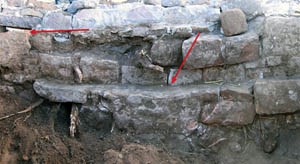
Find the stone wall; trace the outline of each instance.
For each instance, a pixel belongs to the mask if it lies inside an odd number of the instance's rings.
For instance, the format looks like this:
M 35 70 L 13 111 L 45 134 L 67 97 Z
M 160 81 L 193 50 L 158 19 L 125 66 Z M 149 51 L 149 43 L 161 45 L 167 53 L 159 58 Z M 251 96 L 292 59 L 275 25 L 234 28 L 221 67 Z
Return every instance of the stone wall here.
M 54 102 L 64 103 L 69 102 L 80 104 L 82 111 L 87 109 L 103 115 L 111 113 L 117 128 L 135 132 L 139 134 L 150 133 L 163 133 L 178 134 L 188 136 L 195 131 L 200 135 L 204 135 L 204 130 L 215 125 L 229 126 L 255 126 L 255 118 L 262 116 L 275 116 L 279 114 L 296 114 L 300 109 L 299 99 L 300 89 L 300 2 L 296 0 L 292 1 L 275 1 L 219 0 L 215 1 L 203 0 L 147 0 L 143 2 L 121 1 L 78 0 L 71 3 L 61 3 L 56 5 L 51 0 L 37 0 L 9 1 L 1 0 L 0 24 L 3 31 L 0 35 L 0 59 L 1 85 L 0 91 L 21 94 L 26 86 L 31 85 L 39 96 Z M 89 28 L 89 32 L 55 33 L 42 33 L 30 35 L 29 29 L 72 29 L 74 28 Z M 201 34 L 175 83 L 171 85 L 171 80 L 198 32 Z

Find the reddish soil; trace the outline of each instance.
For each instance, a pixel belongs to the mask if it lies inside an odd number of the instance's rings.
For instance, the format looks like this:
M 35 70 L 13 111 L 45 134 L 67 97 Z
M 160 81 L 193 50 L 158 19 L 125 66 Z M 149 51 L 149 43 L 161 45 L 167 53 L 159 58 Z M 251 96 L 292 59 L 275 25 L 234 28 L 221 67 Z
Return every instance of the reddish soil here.
M 86 133 L 77 134 L 76 138 L 71 138 L 68 133 L 69 127 L 69 122 L 68 118 L 70 114 L 68 110 L 52 110 L 55 105 L 45 101 L 43 104 L 30 112 L 14 116 L 0 121 L 0 163 L 97 163 L 120 164 L 128 163 L 132 164 L 147 163 L 151 164 L 164 163 L 184 163 L 179 159 L 173 157 L 168 153 L 151 145 L 132 144 L 127 141 L 126 134 L 102 135 L 94 131 L 90 131 Z M 23 110 L 34 102 L 27 101 L 17 96 L 2 94 L 0 96 L 0 117 L 2 117 Z

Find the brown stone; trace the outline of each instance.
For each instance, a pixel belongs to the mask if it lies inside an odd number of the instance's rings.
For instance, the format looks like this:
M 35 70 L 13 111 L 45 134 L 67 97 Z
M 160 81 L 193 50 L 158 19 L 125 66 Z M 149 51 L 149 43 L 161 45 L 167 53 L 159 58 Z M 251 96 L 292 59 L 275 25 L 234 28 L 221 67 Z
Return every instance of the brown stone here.
M 185 64 L 185 68 L 188 69 L 193 69 L 209 67 L 220 65 L 224 64 L 223 58 L 221 53 L 222 41 L 221 37 L 217 35 L 205 35 L 199 37 Z M 189 39 L 184 41 L 182 47 L 182 55 L 185 55 L 190 47 L 195 38 L 196 37 L 193 37 Z
M 0 65 L 3 66 L 11 68 L 19 68 L 21 64 L 21 59 L 23 54 L 28 54 L 31 47 L 30 43 L 29 42 L 29 34 L 25 32 L 21 32 L 11 31 L 10 32 L 0 33 L 0 56 L 1 60 L 0 61 Z
M 74 79 L 73 73 L 72 62 L 71 57 L 60 56 L 54 55 L 45 54 L 41 53 L 40 55 L 39 53 L 40 61 L 40 67 L 42 75 L 47 77 L 50 78 L 65 80 L 69 80 L 73 81 Z
M 119 78 L 119 65 L 116 61 L 99 59 L 90 57 L 82 57 L 80 61 L 80 67 L 82 71 L 83 77 L 83 82 L 95 82 L 105 84 L 117 83 Z
M 251 61 L 257 60 L 259 57 L 259 39 L 257 34 L 253 33 L 248 33 L 240 35 L 231 37 L 225 37 L 224 40 L 225 48 L 224 59 L 226 64 L 234 64 Z
M 211 124 L 234 125 L 244 125 L 252 123 L 254 119 L 255 115 L 255 111 L 254 107 L 252 91 L 253 83 L 243 83 L 238 85 L 229 85 L 219 86 L 219 96 L 217 101 L 210 102 L 203 106 L 203 109 L 201 115 L 201 121 L 204 123 Z
M 32 46 L 40 51 L 49 51 L 53 49 L 53 37 L 51 35 L 43 33 L 39 33 L 37 34 L 32 36 L 30 40 Z
M 246 17 L 242 10 L 235 8 L 237 9 L 231 9 L 223 12 L 220 17 L 221 21 L 222 28 L 224 33 L 224 35 L 229 36 L 240 34 L 247 31 L 247 26 Z

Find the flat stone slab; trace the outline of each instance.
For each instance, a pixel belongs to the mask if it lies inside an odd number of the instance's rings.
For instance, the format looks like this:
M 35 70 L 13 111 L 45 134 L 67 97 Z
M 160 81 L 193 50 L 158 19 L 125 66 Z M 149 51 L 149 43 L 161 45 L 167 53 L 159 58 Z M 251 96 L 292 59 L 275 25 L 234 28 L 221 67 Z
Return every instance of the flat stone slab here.
M 253 122 L 255 114 L 251 87 L 240 85 L 234 86 L 226 85 L 221 87 L 213 84 L 208 85 L 170 86 L 149 86 L 127 85 L 95 85 L 73 84 L 64 84 L 56 82 L 51 82 L 44 80 L 37 80 L 34 84 L 34 88 L 37 94 L 51 101 L 60 102 L 73 102 L 85 104 L 89 99 L 100 109 L 104 109 L 113 113 L 116 120 L 116 124 L 121 128 L 128 128 L 134 126 L 135 129 L 142 131 L 148 129 L 158 129 L 162 126 L 166 126 L 171 127 L 173 132 L 183 132 L 188 131 L 187 127 L 189 122 L 201 120 L 201 122 L 209 124 L 234 125 L 245 125 Z
M 256 109 L 256 113 L 259 114 L 271 114 L 290 113 L 295 112 L 300 110 L 300 79 L 282 80 L 260 79 L 261 80 L 257 80 L 254 86 L 255 103 Z
M 88 88 L 87 86 L 78 86 L 74 87 L 73 85 L 65 85 L 61 86 L 54 82 L 51 82 L 43 80 L 36 80 L 36 81 L 33 86 L 34 89 L 36 93 L 42 97 L 43 97 L 50 100 L 50 101 L 57 102 L 67 102 L 82 103 L 86 103 L 87 100 Z
M 35 27 L 39 24 L 41 23 L 42 19 L 38 17 L 25 16 L 19 17 L 11 15 L 6 15 L 0 14 L 0 25 L 2 26 L 13 27 L 20 28 L 31 29 Z
M 87 26 L 94 27 L 114 26 L 127 25 L 134 25 L 146 23 L 149 24 L 157 23 L 184 24 L 198 24 L 202 22 L 214 22 L 218 21 L 220 13 L 219 9 L 213 8 L 208 7 L 210 6 L 204 5 L 188 6 L 184 8 L 180 7 L 164 8 L 160 6 L 146 5 L 139 3 L 127 3 L 113 6 L 107 5 L 103 5 L 95 9 L 85 9 L 81 10 L 74 15 L 73 26 L 76 27 L 82 27 Z

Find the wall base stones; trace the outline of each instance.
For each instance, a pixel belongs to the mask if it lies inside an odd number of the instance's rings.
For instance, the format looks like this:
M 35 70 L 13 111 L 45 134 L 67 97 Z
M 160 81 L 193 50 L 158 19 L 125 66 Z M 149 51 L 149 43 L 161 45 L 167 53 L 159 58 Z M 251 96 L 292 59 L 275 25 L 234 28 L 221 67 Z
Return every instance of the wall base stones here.
M 81 107 L 82 116 L 86 115 L 85 121 L 91 126 L 93 121 L 102 123 L 106 120 L 114 123 L 118 129 L 135 133 L 139 135 L 150 134 L 162 135 L 167 133 L 169 138 L 173 137 L 189 150 L 194 148 L 189 145 L 193 140 L 208 147 L 215 147 L 223 136 L 222 132 L 218 131 L 220 127 L 231 126 L 249 126 L 256 128 L 258 123 L 255 118 L 279 116 L 297 125 L 299 121 L 297 114 L 299 108 L 300 46 L 300 28 L 296 2 L 282 3 L 284 7 L 277 11 L 270 11 L 269 4 L 276 6 L 277 2 L 234 0 L 213 1 L 201 0 L 153 0 L 141 2 L 123 0 L 107 2 L 95 0 L 91 1 L 78 0 L 70 4 L 61 1 L 59 5 L 41 0 L 13 1 L 0 2 L 0 74 L 1 84 L 0 91 L 19 93 L 22 87 L 32 86 L 38 95 L 53 102 L 66 103 L 75 103 Z M 262 136 L 264 151 L 270 153 L 276 146 L 276 137 L 270 129 L 275 129 L 267 119 L 261 124 L 266 126 L 267 135 Z M 76 29 L 78 28 L 89 28 L 87 32 L 57 33 L 41 33 L 31 36 L 28 29 Z M 171 84 L 172 79 L 199 31 L 201 34 L 178 76 L 176 82 Z M 229 141 L 232 151 L 240 152 L 241 141 Z M 112 124 L 104 126 L 93 125 L 97 130 L 103 128 L 108 129 Z

